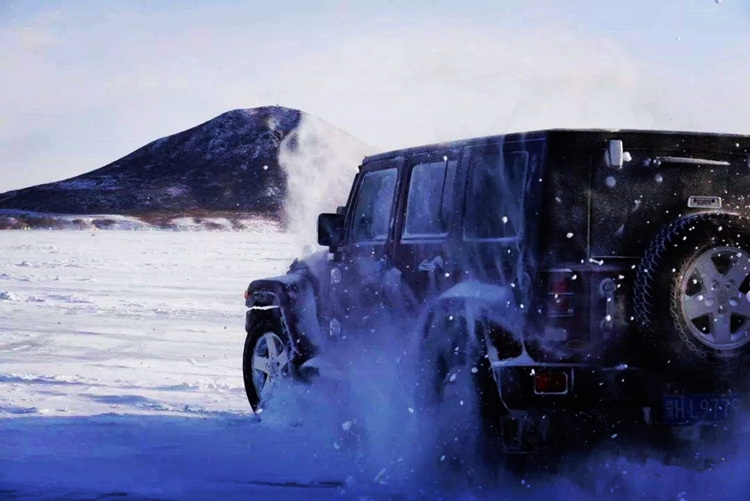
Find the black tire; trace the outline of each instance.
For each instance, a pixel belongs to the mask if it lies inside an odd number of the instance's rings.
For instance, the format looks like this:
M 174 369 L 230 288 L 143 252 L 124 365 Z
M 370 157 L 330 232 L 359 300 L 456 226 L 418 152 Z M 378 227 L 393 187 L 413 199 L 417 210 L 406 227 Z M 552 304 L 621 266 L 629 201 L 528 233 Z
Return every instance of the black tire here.
M 282 380 L 290 377 L 292 373 L 291 345 L 288 336 L 277 319 L 265 318 L 256 321 L 248 331 L 243 352 L 243 374 L 245 391 L 249 402 L 254 412 L 260 412 L 273 386 Z
M 467 327 L 461 315 L 442 313 L 429 316 L 425 342 L 422 347 L 418 368 L 417 405 L 421 413 L 426 416 L 434 436 L 428 438 L 431 449 L 428 457 L 455 472 L 459 472 L 470 477 L 480 477 L 495 473 L 502 460 L 499 441 L 499 416 L 500 408 L 499 395 L 482 340 L 474 340 L 466 331 Z M 454 325 L 446 325 L 444 330 L 437 325 L 442 320 L 434 321 L 438 314 Z
M 652 355 L 654 362 L 664 369 L 701 379 L 723 376 L 734 378 L 746 373 L 747 364 L 750 360 L 750 257 L 750 221 L 743 217 L 722 213 L 702 213 L 683 218 L 664 228 L 648 248 L 638 270 L 634 290 L 634 312 L 645 342 L 644 350 Z

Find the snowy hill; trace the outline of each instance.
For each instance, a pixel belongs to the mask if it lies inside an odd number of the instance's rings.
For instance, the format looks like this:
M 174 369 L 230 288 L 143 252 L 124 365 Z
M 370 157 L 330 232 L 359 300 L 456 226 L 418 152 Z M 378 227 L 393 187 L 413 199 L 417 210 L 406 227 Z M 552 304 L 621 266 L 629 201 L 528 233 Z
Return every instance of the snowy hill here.
M 34 227 L 35 214 L 95 215 L 108 214 L 135 216 L 149 224 L 162 227 L 171 225 L 174 218 L 187 216 L 193 218 L 219 217 L 240 220 L 252 218 L 281 222 L 285 219 L 284 206 L 288 192 L 288 174 L 279 161 L 280 149 L 297 150 L 300 124 L 306 121 L 307 115 L 300 111 L 281 107 L 263 107 L 229 111 L 209 121 L 185 131 L 155 141 L 106 166 L 69 179 L 0 194 L 0 227 L 18 227 L 14 220 Z M 369 149 L 363 143 L 322 121 L 315 119 L 317 143 L 328 143 L 333 136 L 337 144 L 347 143 L 346 151 L 363 151 L 353 156 L 352 170 Z M 17 211 L 34 213 L 25 217 Z

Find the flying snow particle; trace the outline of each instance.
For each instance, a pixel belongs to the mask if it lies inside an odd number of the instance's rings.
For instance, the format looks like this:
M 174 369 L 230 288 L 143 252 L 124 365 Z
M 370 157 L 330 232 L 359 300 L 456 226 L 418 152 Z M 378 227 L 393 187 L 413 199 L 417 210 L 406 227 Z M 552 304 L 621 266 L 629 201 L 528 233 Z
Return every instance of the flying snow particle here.
M 617 182 L 615 178 L 612 176 L 608 176 L 605 181 L 606 185 L 610 188 L 614 188 L 615 187 Z
M 663 176 L 660 174 L 656 174 L 655 179 L 656 182 L 658 183 L 662 183 L 663 181 Z
M 387 483 L 386 469 L 382 468 L 375 477 L 374 481 L 379 484 L 384 485 Z
M 263 170 L 267 170 L 269 169 L 268 165 L 264 165 L 263 168 Z
M 507 224 L 508 220 L 508 217 L 507 216 L 503 216 L 502 218 L 502 222 L 505 224 Z
M 571 232 L 568 232 L 566 235 L 567 238 L 569 239 L 573 237 L 575 235 Z

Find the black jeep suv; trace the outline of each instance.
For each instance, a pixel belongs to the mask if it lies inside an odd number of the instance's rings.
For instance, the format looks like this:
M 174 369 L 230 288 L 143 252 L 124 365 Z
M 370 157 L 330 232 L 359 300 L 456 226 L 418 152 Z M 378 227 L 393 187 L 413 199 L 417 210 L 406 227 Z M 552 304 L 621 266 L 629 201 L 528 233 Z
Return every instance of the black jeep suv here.
M 359 169 L 346 205 L 335 213 L 318 216 L 318 242 L 329 250 L 293 264 L 285 276 L 253 281 L 246 292 L 247 334 L 243 364 L 245 387 L 250 404 L 257 411 L 274 379 L 301 374 L 298 368 L 334 341 L 389 315 L 403 319 L 419 341 L 421 382 L 415 390 L 425 408 L 439 405 L 448 387 L 463 373 L 471 382 L 484 433 L 505 452 L 531 452 L 596 441 L 631 429 L 648 430 L 649 435 L 669 435 L 679 427 L 726 430 L 747 407 L 750 350 L 750 137 L 720 134 L 615 130 L 549 130 L 481 138 L 407 149 L 367 157 Z

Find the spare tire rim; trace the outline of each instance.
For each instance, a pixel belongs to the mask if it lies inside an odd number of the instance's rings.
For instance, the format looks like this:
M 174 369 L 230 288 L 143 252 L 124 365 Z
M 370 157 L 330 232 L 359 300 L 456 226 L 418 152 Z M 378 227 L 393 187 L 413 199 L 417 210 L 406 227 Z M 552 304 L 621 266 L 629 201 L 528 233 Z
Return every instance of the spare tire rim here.
M 730 247 L 716 247 L 701 253 L 689 263 L 681 281 L 681 305 L 684 322 L 692 336 L 705 345 L 720 351 L 735 349 L 750 341 L 750 254 L 742 249 Z
M 259 397 L 267 390 L 288 375 L 289 355 L 287 348 L 279 336 L 273 332 L 267 332 L 258 338 L 253 351 L 253 355 L 251 364 L 253 384 Z

